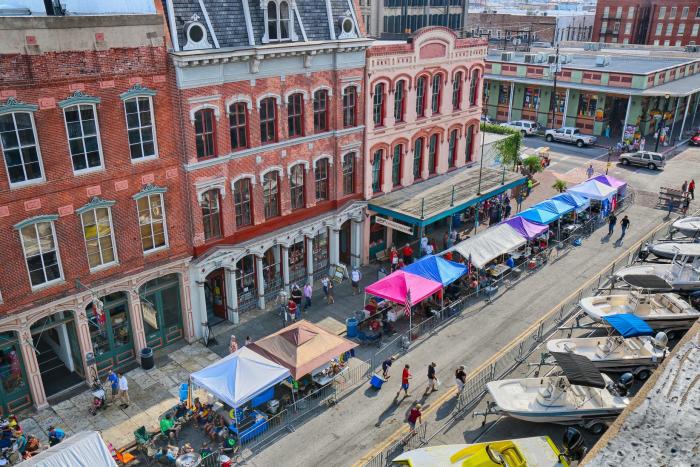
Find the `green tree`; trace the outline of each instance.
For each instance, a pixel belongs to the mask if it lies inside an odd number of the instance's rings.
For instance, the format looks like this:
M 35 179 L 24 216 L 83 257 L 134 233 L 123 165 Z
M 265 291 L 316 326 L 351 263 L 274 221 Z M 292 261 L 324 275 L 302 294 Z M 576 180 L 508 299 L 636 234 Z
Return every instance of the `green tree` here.
M 567 186 L 566 182 L 562 180 L 558 179 L 557 179 L 552 186 L 552 188 L 556 190 L 560 193 L 564 192 L 566 190 Z
M 502 164 L 506 166 L 513 164 L 513 169 L 514 171 L 520 162 L 519 155 L 522 139 L 522 134 L 518 131 L 514 130 L 510 128 L 494 124 L 482 123 L 481 126 L 481 131 L 485 131 L 491 133 L 503 135 L 508 135 L 508 137 L 495 142 L 494 147 L 500 156 Z
M 529 156 L 525 158 L 522 162 L 523 167 L 527 170 L 529 174 L 533 175 L 536 173 L 543 171 L 543 169 L 540 158 L 534 155 L 533 156 Z

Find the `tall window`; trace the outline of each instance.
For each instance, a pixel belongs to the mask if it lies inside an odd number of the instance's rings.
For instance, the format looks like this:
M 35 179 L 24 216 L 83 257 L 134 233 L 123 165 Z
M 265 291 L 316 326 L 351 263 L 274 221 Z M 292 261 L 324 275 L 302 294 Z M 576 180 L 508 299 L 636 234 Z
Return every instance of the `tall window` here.
M 417 117 L 424 117 L 425 115 L 426 84 L 427 84 L 425 77 L 418 77 L 416 84 L 416 111 Z
M 260 131 L 261 143 L 268 143 L 276 141 L 277 136 L 276 127 L 276 101 L 274 97 L 270 97 L 263 99 L 260 103 Z
M 373 193 L 381 192 L 382 174 L 382 166 L 383 150 L 379 149 L 380 150 L 375 151 L 372 162 L 372 189 Z
M 71 106 L 64 109 L 64 114 L 66 125 L 70 152 L 74 171 L 78 172 L 102 168 L 102 161 L 101 148 L 95 106 L 92 104 L 84 104 Z
M 465 154 L 465 158 L 466 162 L 471 162 L 473 159 L 473 147 L 474 129 L 475 129 L 474 125 L 470 125 L 467 129 L 466 135 Z
M 357 93 L 357 88 L 353 86 L 349 86 L 344 89 L 343 94 L 343 126 L 347 128 L 348 127 L 352 127 L 356 125 L 356 113 Z
M 377 83 L 374 88 L 373 105 L 373 121 L 375 126 L 384 126 L 384 104 L 385 98 L 384 93 L 385 87 L 384 83 Z
M 251 180 L 248 178 L 244 178 L 234 182 L 234 201 L 236 221 L 236 226 L 240 228 L 252 224 L 251 189 Z
M 576 113 L 580 116 L 593 118 L 596 112 L 598 95 L 592 94 L 585 94 L 583 93 L 579 95 L 578 113 Z
M 355 153 L 351 153 L 344 155 L 343 160 L 342 174 L 343 182 L 343 194 L 348 195 L 354 193 L 355 189 L 354 184 L 354 179 Z
M 229 106 L 229 116 L 230 132 L 231 150 L 236 150 L 243 149 L 248 147 L 248 129 L 247 106 L 245 102 L 237 102 L 239 103 L 234 103 Z
M 202 194 L 201 199 L 200 206 L 202 214 L 203 228 L 205 240 L 208 240 L 221 237 L 221 221 L 219 199 L 219 194 L 218 190 L 213 189 Z
M 428 166 L 429 174 L 432 175 L 436 173 L 437 163 L 438 139 L 438 135 L 434 134 L 429 137 L 428 152 Z
M 394 187 L 400 186 L 401 184 L 402 161 L 403 149 L 403 145 L 397 144 L 394 148 L 392 162 L 392 183 Z
M 23 227 L 20 232 L 25 259 L 32 287 L 38 286 L 60 280 L 62 276 L 54 227 L 52 222 L 37 222 L 37 223 Z
M 195 113 L 195 131 L 197 158 L 203 158 L 210 157 L 215 155 L 215 115 L 213 109 L 201 109 Z
M 92 269 L 112 263 L 116 261 L 110 209 L 104 207 L 89 210 L 81 214 L 84 236 L 86 244 L 89 267 Z
M 0 144 L 3 152 L 10 185 L 22 184 L 43 178 L 42 168 L 33 117 L 30 113 L 19 112 L 0 115 Z
M 457 152 L 457 141 L 458 133 L 456 129 L 455 129 L 450 132 L 449 139 L 448 163 L 448 168 L 452 168 L 456 166 Z
M 470 106 L 477 105 L 478 96 L 477 92 L 479 83 L 480 76 L 479 71 L 480 70 L 476 69 L 471 72 L 470 87 L 469 102 Z
M 304 207 L 304 188 L 305 170 L 303 164 L 297 164 L 291 168 L 290 179 L 290 183 L 291 205 L 292 209 L 300 209 Z
M 280 215 L 279 194 L 279 182 L 278 184 L 279 177 L 277 171 L 270 171 L 264 175 L 263 180 L 264 213 L 266 220 Z
M 461 108 L 462 90 L 462 86 L 463 76 L 461 71 L 458 71 L 454 76 L 452 94 L 452 104 L 453 110 L 457 110 Z
M 289 138 L 303 136 L 304 132 L 303 117 L 303 95 L 300 93 L 296 93 L 289 96 L 287 105 L 288 117 L 288 133 Z
M 163 197 L 161 193 L 141 197 L 137 201 L 137 208 L 139 220 L 139 225 L 143 251 L 146 252 L 158 249 L 167 245 L 167 233 Z
M 424 138 L 422 137 L 417 139 L 416 140 L 414 146 L 413 171 L 413 175 L 415 180 L 421 179 L 424 144 Z
M 435 74 L 432 79 L 432 85 L 431 108 L 433 113 L 439 113 L 440 109 L 442 88 L 442 74 Z
M 314 168 L 316 200 L 319 201 L 324 200 L 328 200 L 329 187 L 328 186 L 328 170 L 329 164 L 328 159 L 323 158 L 317 161 Z
M 270 1 L 267 5 L 268 23 L 268 37 L 270 41 L 288 40 L 290 37 L 290 13 L 288 3 L 284 1 L 278 3 L 274 1 Z
M 404 122 L 405 104 L 405 80 L 401 80 L 396 83 L 394 94 L 394 117 L 396 122 Z
M 502 84 L 499 87 L 498 105 L 505 105 L 509 104 L 511 86 L 507 84 Z
M 313 108 L 314 106 L 314 133 L 324 132 L 328 130 L 328 91 L 324 90 L 319 90 L 314 93 Z
M 124 101 L 129 142 L 131 159 L 138 159 L 148 157 L 156 156 L 156 148 L 154 122 L 152 108 L 152 101 L 151 97 L 134 97 Z

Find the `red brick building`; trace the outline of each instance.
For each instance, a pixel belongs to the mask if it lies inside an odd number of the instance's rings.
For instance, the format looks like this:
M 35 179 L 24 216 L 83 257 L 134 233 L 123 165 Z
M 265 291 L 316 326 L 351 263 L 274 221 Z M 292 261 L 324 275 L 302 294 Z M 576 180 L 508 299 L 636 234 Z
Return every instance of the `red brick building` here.
M 165 2 L 165 11 L 171 36 L 178 109 L 184 141 L 183 158 L 193 220 L 194 258 L 191 264 L 192 298 L 195 322 L 207 326 L 226 319 L 236 321 L 240 312 L 259 307 L 295 283 L 301 285 L 328 272 L 328 266 L 341 262 L 348 265 L 360 263 L 362 235 L 362 154 L 365 51 L 370 42 L 364 39 L 361 24 L 346 3 L 315 1 L 300 3 L 274 0 L 253 5 L 246 2 Z
M 189 304 L 187 264 L 191 249 L 187 207 L 183 203 L 186 177 L 179 162 L 177 123 L 173 118 L 172 84 L 168 80 L 168 60 L 162 18 L 154 14 L 137 14 L 126 16 L 0 17 L 0 145 L 3 167 L 0 173 L 0 248 L 4 272 L 0 276 L 0 365 L 6 366 L 0 391 L 1 412 L 13 411 L 33 402 L 37 407 L 47 405 L 47 398 L 93 377 L 94 373 L 132 365 L 144 347 L 159 347 L 194 334 Z
M 595 23 L 593 29 L 593 42 L 599 42 L 672 46 L 682 46 L 699 43 L 700 23 L 700 1 L 684 1 L 664 0 L 657 2 L 646 0 L 622 0 L 613 2 L 609 0 L 602 0 L 597 3 Z

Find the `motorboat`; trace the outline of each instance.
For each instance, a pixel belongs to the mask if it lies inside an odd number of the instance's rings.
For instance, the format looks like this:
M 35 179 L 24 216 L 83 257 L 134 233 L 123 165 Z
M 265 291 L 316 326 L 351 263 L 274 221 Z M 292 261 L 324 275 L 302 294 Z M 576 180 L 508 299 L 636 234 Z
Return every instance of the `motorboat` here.
M 613 278 L 615 282 L 622 281 L 635 288 L 642 289 L 648 292 L 687 292 L 700 290 L 700 256 L 691 262 L 673 259 L 671 263 L 659 264 L 643 264 L 626 267 L 615 272 Z
M 640 256 L 644 256 L 645 253 L 651 254 L 658 258 L 672 260 L 677 256 L 680 257 L 684 257 L 693 260 L 700 257 L 700 243 L 692 242 L 670 242 L 662 241 L 648 244 L 643 247 L 643 252 L 640 252 Z
M 614 383 L 608 376 L 601 373 L 588 358 L 573 353 L 551 352 L 562 371 L 561 375 L 493 381 L 486 384 L 488 391 L 494 399 L 494 406 L 490 407 L 488 413 L 502 414 L 529 422 L 562 424 L 567 425 L 582 424 L 598 434 L 605 429 L 605 420 L 613 419 L 628 406 L 630 400 L 627 396 L 627 392 L 633 381 L 633 376 L 626 372 L 618 383 Z
M 509 466 L 514 467 L 536 466 L 547 467 L 555 467 L 570 466 L 553 442 L 548 436 L 539 436 L 526 438 L 486 442 L 471 444 L 458 444 L 430 446 L 405 452 L 392 460 L 392 465 L 417 467 L 430 466 L 493 467 Z
M 617 314 L 602 317 L 617 334 L 599 337 L 574 337 L 549 340 L 546 345 L 548 352 L 567 352 L 584 356 L 589 359 L 600 372 L 622 372 L 629 371 L 640 380 L 646 380 L 650 375 L 652 370 L 660 364 L 666 356 L 668 339 L 665 333 L 659 332 L 655 337 L 651 337 L 654 332 L 646 322 L 632 314 Z
M 638 291 L 633 291 L 628 294 L 603 295 L 581 298 L 580 305 L 585 314 L 595 321 L 601 322 L 604 317 L 624 313 L 633 314 L 642 319 L 654 330 L 680 330 L 690 328 L 700 316 L 699 312 L 677 294 L 671 293 L 646 294 Z
M 679 232 L 684 235 L 688 237 L 695 237 L 700 235 L 700 217 L 686 217 L 676 220 L 672 225 L 672 229 Z

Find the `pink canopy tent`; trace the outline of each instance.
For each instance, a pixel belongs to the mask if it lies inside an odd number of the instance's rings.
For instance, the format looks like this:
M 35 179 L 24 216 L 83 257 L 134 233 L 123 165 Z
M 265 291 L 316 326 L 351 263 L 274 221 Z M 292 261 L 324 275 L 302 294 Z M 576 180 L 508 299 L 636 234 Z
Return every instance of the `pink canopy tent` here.
M 398 270 L 365 288 L 365 293 L 383 298 L 395 303 L 401 304 L 405 304 L 407 295 L 410 290 L 411 304 L 418 303 L 441 289 L 443 285 L 438 282 L 413 274 L 406 272 L 402 270 Z

